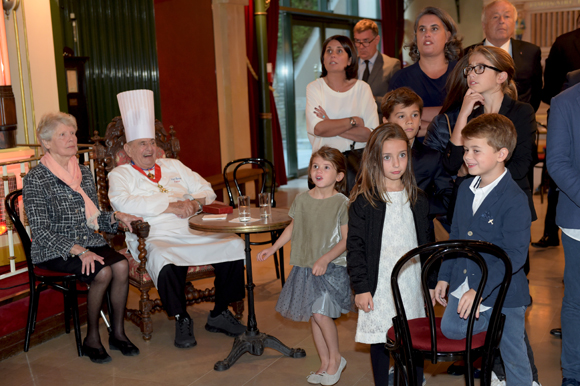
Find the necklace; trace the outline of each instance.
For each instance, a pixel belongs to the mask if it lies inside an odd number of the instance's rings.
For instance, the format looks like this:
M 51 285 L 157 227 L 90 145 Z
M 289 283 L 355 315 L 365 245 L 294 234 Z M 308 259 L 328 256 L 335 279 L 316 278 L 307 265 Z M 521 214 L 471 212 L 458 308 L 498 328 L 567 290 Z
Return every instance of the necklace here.
M 338 93 L 343 93 L 351 89 L 350 84 L 349 80 L 344 80 L 338 85 L 333 84 L 333 85 L 330 84 L 326 78 L 324 81 L 330 89 Z
M 131 163 L 132 167 L 138 171 L 145 176 L 154 183 L 156 183 L 158 188 L 161 193 L 168 193 L 168 190 L 161 185 L 160 186 L 159 182 L 162 176 L 162 174 L 160 166 L 156 164 L 152 168 L 148 169 L 143 169 L 139 167 L 132 162 Z M 154 170 L 155 174 L 156 175 L 154 175 L 149 171 Z M 144 172 L 148 171 L 148 173 L 147 174 Z

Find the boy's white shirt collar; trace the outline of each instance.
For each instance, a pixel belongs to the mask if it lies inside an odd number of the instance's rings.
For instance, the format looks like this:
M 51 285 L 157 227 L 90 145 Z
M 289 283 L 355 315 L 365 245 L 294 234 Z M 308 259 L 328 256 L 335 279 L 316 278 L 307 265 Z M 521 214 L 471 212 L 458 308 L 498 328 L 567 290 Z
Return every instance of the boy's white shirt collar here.
M 472 211 L 474 216 L 481 204 L 487 196 L 498 184 L 507 173 L 507 168 L 504 167 L 504 172 L 497 178 L 493 182 L 482 188 L 478 188 L 481 181 L 481 177 L 477 176 L 470 185 L 470 190 L 475 194 L 472 205 Z

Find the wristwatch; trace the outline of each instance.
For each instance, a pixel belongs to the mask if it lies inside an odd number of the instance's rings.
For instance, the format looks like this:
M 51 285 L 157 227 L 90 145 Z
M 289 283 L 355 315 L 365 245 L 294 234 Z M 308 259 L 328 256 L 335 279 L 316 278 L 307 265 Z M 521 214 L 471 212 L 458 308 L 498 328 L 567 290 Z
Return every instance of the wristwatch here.
M 201 202 L 197 199 L 194 198 L 193 200 L 197 202 L 199 206 L 199 209 L 198 210 L 194 215 L 201 213 L 203 210 L 203 206 Z
M 355 127 L 356 125 L 356 119 L 355 121 L 354 117 L 350 117 L 350 123 L 352 127 Z

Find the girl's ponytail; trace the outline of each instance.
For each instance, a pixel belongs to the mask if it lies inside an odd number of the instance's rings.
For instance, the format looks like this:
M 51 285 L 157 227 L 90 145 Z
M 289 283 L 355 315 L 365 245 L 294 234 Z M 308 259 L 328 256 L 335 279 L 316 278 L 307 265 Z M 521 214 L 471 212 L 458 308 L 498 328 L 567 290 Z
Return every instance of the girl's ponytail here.
M 509 96 L 514 100 L 518 100 L 518 94 L 516 85 L 513 79 L 509 79 L 509 81 L 503 83 L 503 89 L 502 91 Z

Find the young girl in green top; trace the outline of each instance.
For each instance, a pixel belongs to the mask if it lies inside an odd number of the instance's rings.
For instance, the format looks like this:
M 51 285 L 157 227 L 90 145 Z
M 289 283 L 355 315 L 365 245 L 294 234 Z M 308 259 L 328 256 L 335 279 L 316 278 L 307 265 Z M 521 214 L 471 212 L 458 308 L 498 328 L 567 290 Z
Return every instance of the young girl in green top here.
M 337 328 L 333 319 L 352 310 L 353 304 L 346 264 L 346 246 L 348 215 L 348 199 L 344 194 L 346 186 L 345 179 L 346 168 L 344 156 L 336 149 L 324 146 L 312 155 L 309 167 L 309 180 L 314 184 L 314 188 L 297 196 L 292 205 L 289 214 L 293 220 L 273 246 L 260 252 L 256 258 L 260 261 L 264 261 L 289 241 L 293 240 L 290 258 L 290 263 L 293 267 L 278 300 L 276 308 L 284 317 L 297 321 L 311 321 L 313 338 L 321 361 L 321 367 L 306 378 L 310 384 L 334 385 L 338 381 L 347 362 L 339 352 Z

